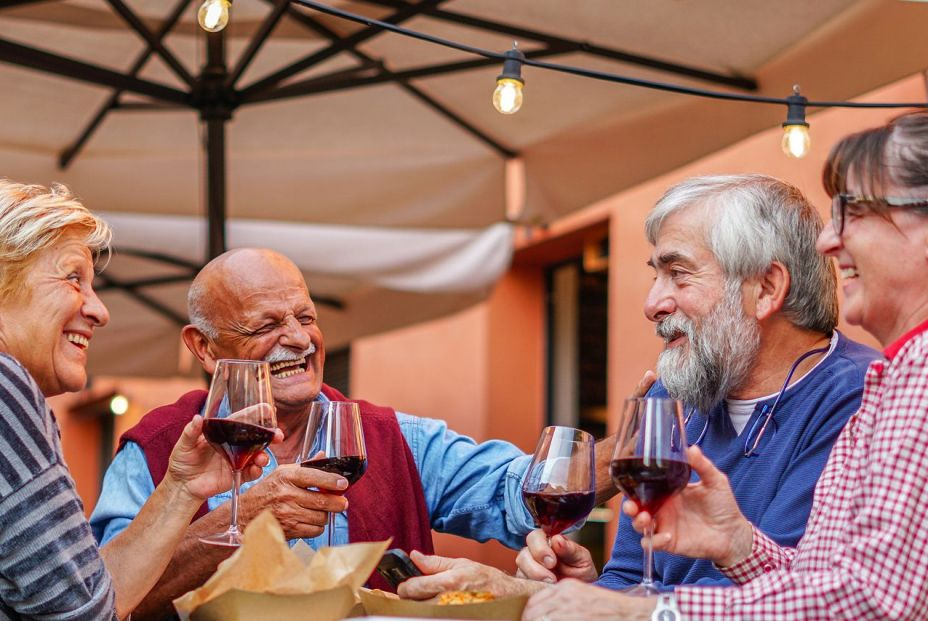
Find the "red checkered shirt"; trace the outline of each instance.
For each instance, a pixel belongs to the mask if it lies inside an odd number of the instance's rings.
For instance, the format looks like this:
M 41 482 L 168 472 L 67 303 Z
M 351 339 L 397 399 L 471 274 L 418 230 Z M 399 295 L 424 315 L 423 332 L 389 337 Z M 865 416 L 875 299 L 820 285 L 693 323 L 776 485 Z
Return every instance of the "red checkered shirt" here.
M 676 587 L 675 594 L 686 621 L 704 619 L 788 620 L 793 619 L 928 619 L 928 330 L 928 321 L 886 350 L 891 359 L 874 361 L 867 372 L 861 406 L 840 434 L 818 483 L 806 533 L 796 548 L 782 548 L 755 528 L 752 554 L 739 564 L 722 570 L 739 586 L 726 588 Z

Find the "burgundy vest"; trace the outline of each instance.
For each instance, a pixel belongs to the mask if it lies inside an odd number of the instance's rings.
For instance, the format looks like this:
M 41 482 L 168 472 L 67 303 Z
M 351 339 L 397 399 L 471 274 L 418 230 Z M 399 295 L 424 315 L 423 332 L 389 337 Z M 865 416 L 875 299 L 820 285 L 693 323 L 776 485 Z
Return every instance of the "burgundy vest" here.
M 433 553 L 430 520 L 418 471 L 410 449 L 402 434 L 393 409 L 374 405 L 364 401 L 356 401 L 360 407 L 368 457 L 367 472 L 346 494 L 349 501 L 349 540 L 353 542 L 380 541 L 393 536 L 392 546 L 408 551 L 417 550 L 429 554 Z M 157 486 L 165 475 L 170 455 L 186 424 L 202 409 L 207 395 L 206 391 L 199 390 L 186 393 L 175 403 L 157 408 L 144 416 L 138 424 L 121 436 L 119 449 L 128 441 L 136 442 L 144 452 L 153 482 Z M 349 400 L 331 386 L 323 385 L 322 392 L 328 399 L 342 401 Z M 387 590 L 394 590 L 376 573 L 369 582 L 370 586 Z M 204 502 L 193 520 L 205 515 L 207 508 Z

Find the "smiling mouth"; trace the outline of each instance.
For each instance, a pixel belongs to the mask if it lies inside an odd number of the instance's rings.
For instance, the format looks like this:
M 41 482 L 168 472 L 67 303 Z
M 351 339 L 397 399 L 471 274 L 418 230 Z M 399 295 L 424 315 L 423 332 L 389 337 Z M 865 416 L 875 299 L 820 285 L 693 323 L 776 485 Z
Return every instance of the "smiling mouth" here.
M 66 332 L 65 335 L 66 340 L 76 345 L 82 349 L 85 349 L 89 347 L 89 339 L 83 335 L 71 332 Z
M 857 278 L 859 274 L 856 268 L 852 267 L 842 267 L 840 270 L 840 275 L 843 280 L 847 280 Z
M 270 365 L 271 375 L 275 378 L 281 379 L 297 375 L 305 372 L 307 368 L 306 360 L 305 356 L 300 358 L 276 362 Z

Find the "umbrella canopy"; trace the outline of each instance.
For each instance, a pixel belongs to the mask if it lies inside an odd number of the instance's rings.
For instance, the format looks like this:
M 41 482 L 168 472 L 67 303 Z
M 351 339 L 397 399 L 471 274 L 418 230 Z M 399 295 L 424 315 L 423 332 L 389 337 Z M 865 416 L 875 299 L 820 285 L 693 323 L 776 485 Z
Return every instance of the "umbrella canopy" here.
M 227 246 L 256 245 L 283 250 L 305 270 L 314 296 L 327 303 L 321 315 L 329 344 L 449 312 L 481 298 L 509 263 L 512 221 L 547 222 L 783 121 L 786 110 L 777 106 L 711 101 L 525 68 L 525 102 L 519 114 L 502 117 L 489 103 L 500 63 L 317 13 L 283 0 L 235 0 L 229 27 L 209 42 L 196 24 L 196 3 L 174 0 L 0 0 L 0 174 L 21 181 L 69 183 L 92 208 L 106 213 L 116 229 L 117 252 L 101 283 L 114 320 L 95 342 L 92 366 L 97 373 L 165 374 L 177 372 L 177 323 L 184 320 L 183 296 L 189 276 L 207 256 L 205 212 L 228 217 Z M 928 54 L 928 5 L 898 0 L 741 0 L 564 3 L 556 0 L 377 0 L 331 3 L 337 7 L 484 48 L 505 51 L 515 38 L 528 57 L 686 85 L 784 97 L 796 82 L 810 99 L 846 99 L 922 69 Z

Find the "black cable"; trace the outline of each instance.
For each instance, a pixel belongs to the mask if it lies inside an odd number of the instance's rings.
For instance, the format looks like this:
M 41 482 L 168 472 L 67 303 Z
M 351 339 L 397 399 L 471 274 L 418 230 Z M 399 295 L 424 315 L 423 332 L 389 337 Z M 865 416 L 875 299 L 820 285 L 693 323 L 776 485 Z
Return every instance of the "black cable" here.
M 606 81 L 675 93 L 714 99 L 778 105 L 788 105 L 792 103 L 786 98 L 780 98 L 733 93 L 696 88 L 661 82 L 628 77 L 599 71 L 529 59 L 524 59 L 523 64 L 543 69 Z M 290 0 L 293 2 L 323 13 L 369 26 L 375 26 L 394 33 L 491 59 L 506 60 L 505 54 L 464 44 L 335 8 L 313 0 Z M 803 102 L 805 107 L 828 108 L 840 107 L 847 108 L 928 108 L 928 102 L 904 103 L 874 103 L 839 101 L 810 101 Z

